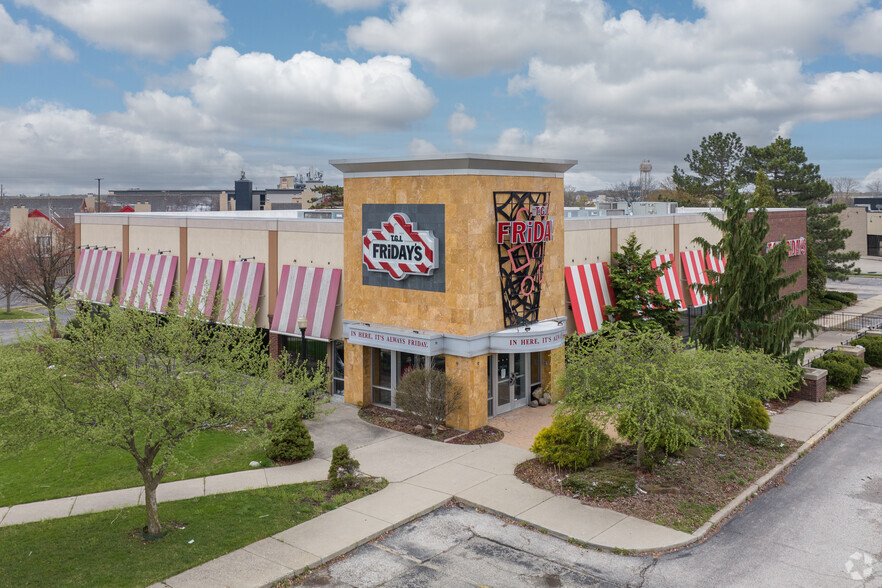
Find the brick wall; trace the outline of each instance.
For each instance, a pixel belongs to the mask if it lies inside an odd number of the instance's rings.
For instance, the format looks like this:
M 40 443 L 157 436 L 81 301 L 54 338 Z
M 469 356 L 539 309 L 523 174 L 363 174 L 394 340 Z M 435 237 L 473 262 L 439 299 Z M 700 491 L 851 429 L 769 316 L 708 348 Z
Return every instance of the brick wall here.
M 765 242 L 771 242 L 806 237 L 806 214 L 805 209 L 786 209 L 784 210 L 769 210 L 768 216 L 769 232 Z M 798 271 L 802 272 L 794 284 L 784 289 L 782 293 L 786 294 L 795 291 L 805 290 L 807 286 L 807 255 L 797 255 L 786 259 L 784 269 L 788 275 Z M 804 307 L 807 303 L 807 295 L 804 295 L 796 302 Z

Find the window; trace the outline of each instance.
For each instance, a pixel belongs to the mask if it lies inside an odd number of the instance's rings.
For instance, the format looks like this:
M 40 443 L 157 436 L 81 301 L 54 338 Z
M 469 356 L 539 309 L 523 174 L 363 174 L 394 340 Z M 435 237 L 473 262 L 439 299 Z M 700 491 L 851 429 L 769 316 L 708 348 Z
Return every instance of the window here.
M 372 403 L 387 406 L 392 406 L 392 352 L 388 350 L 373 348 L 371 365 L 372 373 Z
M 344 351 L 344 342 L 336 339 L 333 343 L 333 381 L 332 390 L 333 394 L 343 395 L 344 391 L 345 360 Z

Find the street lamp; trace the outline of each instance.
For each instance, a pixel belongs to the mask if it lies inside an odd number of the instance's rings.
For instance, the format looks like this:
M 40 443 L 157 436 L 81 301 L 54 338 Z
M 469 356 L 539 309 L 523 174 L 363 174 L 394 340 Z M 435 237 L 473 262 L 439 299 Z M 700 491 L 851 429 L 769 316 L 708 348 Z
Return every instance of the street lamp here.
M 96 212 L 100 212 L 100 202 L 101 190 L 100 192 L 101 184 L 101 180 L 104 178 L 96 178 L 94 179 L 98 182 L 97 203 Z
M 297 318 L 297 327 L 299 328 L 301 335 L 301 360 L 305 362 L 307 353 L 306 346 L 306 337 L 305 333 L 308 326 L 308 320 L 306 316 L 302 315 Z

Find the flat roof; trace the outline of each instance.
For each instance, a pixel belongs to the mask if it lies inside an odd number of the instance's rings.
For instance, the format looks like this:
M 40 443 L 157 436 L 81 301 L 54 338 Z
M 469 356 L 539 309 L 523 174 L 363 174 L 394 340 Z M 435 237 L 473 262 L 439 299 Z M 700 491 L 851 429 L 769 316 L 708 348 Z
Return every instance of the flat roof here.
M 344 174 L 344 178 L 431 175 L 504 175 L 521 176 L 560 177 L 577 163 L 577 160 L 561 159 L 532 158 L 485 154 L 460 153 L 456 154 L 441 154 L 412 157 L 349 159 L 328 160 L 330 164 Z

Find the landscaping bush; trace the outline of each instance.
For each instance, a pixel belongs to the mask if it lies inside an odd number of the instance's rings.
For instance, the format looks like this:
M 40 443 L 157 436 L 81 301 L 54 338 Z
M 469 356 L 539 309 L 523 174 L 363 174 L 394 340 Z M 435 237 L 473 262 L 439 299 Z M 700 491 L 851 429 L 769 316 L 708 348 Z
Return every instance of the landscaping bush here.
M 543 462 L 577 470 L 581 470 L 601 460 L 607 453 L 611 444 L 611 439 L 603 430 L 585 417 L 575 414 L 558 414 L 554 419 L 551 426 L 541 430 L 536 437 L 531 449 Z
M 826 291 L 824 295 L 824 298 L 837 301 L 841 303 L 846 306 L 852 304 L 857 300 L 857 294 L 850 292 Z
M 852 341 L 852 345 L 859 345 L 865 348 L 865 362 L 871 366 L 876 367 L 882 367 L 882 336 L 876 335 L 866 335 Z
M 333 489 L 351 488 L 357 484 L 357 474 L 360 463 L 350 456 L 348 448 L 345 444 L 341 444 L 333 449 L 331 464 L 329 470 L 328 478 Z
M 289 416 L 282 419 L 274 426 L 267 449 L 267 456 L 274 461 L 299 461 L 311 458 L 314 453 L 314 445 L 309 432 L 298 416 Z
M 827 384 L 832 387 L 842 390 L 846 390 L 850 389 L 852 385 L 859 382 L 865 365 L 863 361 L 859 358 L 840 351 L 834 351 L 812 361 L 811 366 L 817 368 L 828 370 L 827 380 Z
M 448 417 L 458 409 L 462 402 L 463 392 L 462 386 L 443 372 L 432 369 L 415 369 L 406 374 L 399 382 L 396 391 L 395 402 L 397 407 L 430 425 L 432 435 L 437 435 L 438 427 L 445 424 Z
M 738 409 L 733 418 L 733 428 L 740 429 L 763 430 L 768 430 L 770 423 L 770 417 L 763 404 L 760 399 L 743 394 L 739 394 L 736 400 Z

